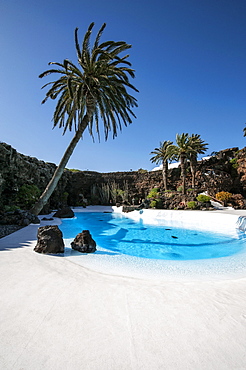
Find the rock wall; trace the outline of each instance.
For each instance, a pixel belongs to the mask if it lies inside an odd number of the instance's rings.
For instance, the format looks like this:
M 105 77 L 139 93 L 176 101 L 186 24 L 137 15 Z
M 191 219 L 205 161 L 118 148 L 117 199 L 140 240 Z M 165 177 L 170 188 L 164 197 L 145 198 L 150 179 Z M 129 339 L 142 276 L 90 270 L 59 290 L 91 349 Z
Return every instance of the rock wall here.
M 44 190 L 56 168 L 56 165 L 51 163 L 46 163 L 33 157 L 26 156 L 17 152 L 16 150 L 9 145 L 4 143 L 0 143 L 0 206 L 7 205 L 14 205 L 16 197 L 21 186 L 25 184 L 32 185 L 37 185 L 40 190 Z M 52 198 L 52 202 L 56 203 L 66 187 L 69 177 L 67 173 L 64 173 Z
M 65 170 L 63 175 L 58 184 L 57 188 L 51 197 L 49 207 L 54 208 L 58 208 L 61 204 L 66 202 L 70 205 L 82 205 L 85 198 L 91 203 L 105 203 L 110 202 L 107 192 L 109 187 L 113 193 L 113 189 L 121 189 L 131 203 L 133 198 L 138 202 L 146 197 L 150 190 L 155 187 L 161 188 L 163 187 L 161 170 L 152 172 L 142 171 L 102 173 L 87 171 L 75 171 Z M 55 164 L 45 162 L 19 153 L 9 145 L 4 143 L 0 143 L 0 206 L 11 205 L 15 204 L 17 194 L 21 186 L 25 184 L 36 185 L 42 191 L 44 190 L 56 168 Z M 197 170 L 196 187 L 200 190 L 207 190 L 212 195 L 219 191 L 228 191 L 234 193 L 241 193 L 245 198 L 246 192 L 246 147 L 238 152 L 238 147 L 217 152 L 219 153 L 209 159 L 198 162 Z M 180 168 L 175 168 L 168 171 L 168 185 L 171 190 L 176 190 L 181 183 L 180 176 Z M 187 187 L 191 187 L 191 176 L 188 170 L 187 175 Z

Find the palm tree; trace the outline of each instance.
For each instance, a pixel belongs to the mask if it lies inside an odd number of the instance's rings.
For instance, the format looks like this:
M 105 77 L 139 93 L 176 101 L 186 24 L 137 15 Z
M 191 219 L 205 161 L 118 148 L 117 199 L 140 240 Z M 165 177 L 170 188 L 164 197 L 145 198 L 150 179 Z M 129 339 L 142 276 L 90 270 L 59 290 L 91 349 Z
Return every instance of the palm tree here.
M 122 41 L 118 42 L 110 41 L 99 43 L 106 24 L 103 24 L 96 36 L 94 44 L 90 48 L 90 37 L 95 23 L 91 23 L 84 37 L 82 44 L 80 48 L 78 37 L 78 28 L 75 29 L 75 45 L 77 53 L 78 66 L 66 59 L 61 63 L 49 63 L 49 65 L 55 65 L 55 67 L 46 71 L 38 77 L 42 78 L 54 73 L 59 75 L 58 80 L 47 83 L 43 87 L 50 86 L 42 103 L 44 103 L 49 99 L 59 98 L 53 116 L 54 127 L 58 125 L 63 131 L 75 129 L 75 134 L 64 154 L 52 178 L 38 201 L 31 210 L 34 214 L 38 214 L 46 203 L 54 190 L 63 172 L 66 165 L 82 135 L 87 127 L 91 136 L 93 137 L 93 126 L 100 140 L 99 120 L 101 119 L 104 128 L 105 140 L 107 140 L 109 131 L 111 131 L 114 139 L 117 135 L 117 131 L 121 130 L 122 126 L 121 121 L 126 126 L 132 122 L 131 117 L 135 117 L 132 108 L 137 106 L 137 99 L 128 93 L 128 88 L 138 92 L 138 90 L 129 82 L 129 77 L 135 78 L 134 71 L 127 59 L 130 55 L 118 56 L 123 52 L 132 46 Z
M 178 145 L 170 145 L 168 149 L 169 155 L 173 157 L 180 160 L 181 173 L 182 183 L 182 190 L 183 194 L 186 194 L 186 164 L 187 158 L 191 150 L 190 142 L 188 133 L 183 133 L 181 134 L 176 134 L 176 144 Z
M 162 173 L 163 177 L 164 189 L 167 190 L 167 186 L 168 166 L 168 160 L 172 158 L 171 157 L 168 151 L 168 147 L 174 143 L 169 140 L 167 141 L 160 142 L 160 146 L 159 148 L 155 148 L 150 154 L 154 154 L 154 155 L 150 160 L 154 163 L 158 164 L 162 164 Z
M 206 152 L 208 144 L 204 142 L 198 134 L 192 134 L 189 138 L 190 144 L 190 148 L 191 150 L 188 156 L 188 157 L 190 161 L 190 166 L 192 177 L 192 188 L 195 188 L 195 179 L 197 164 L 197 158 L 198 154 L 203 154 Z

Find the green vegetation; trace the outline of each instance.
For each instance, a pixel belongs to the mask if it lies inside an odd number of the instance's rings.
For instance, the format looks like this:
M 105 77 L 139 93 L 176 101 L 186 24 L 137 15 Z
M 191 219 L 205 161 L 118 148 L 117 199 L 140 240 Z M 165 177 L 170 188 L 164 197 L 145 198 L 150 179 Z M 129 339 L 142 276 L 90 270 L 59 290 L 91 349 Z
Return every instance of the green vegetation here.
M 147 196 L 148 199 L 155 199 L 159 198 L 159 189 L 157 188 L 153 188 L 153 190 L 152 188 Z
M 10 212 L 18 210 L 16 209 L 21 209 L 17 206 L 15 205 L 7 205 L 3 206 L 3 211 L 6 212 Z
M 187 208 L 190 209 L 195 209 L 197 207 L 197 203 L 194 201 L 191 201 L 187 202 Z
M 208 196 L 204 194 L 199 194 L 196 199 L 200 202 L 202 203 L 206 203 L 210 201 L 211 198 Z
M 111 203 L 115 205 L 118 202 L 122 202 L 127 203 L 129 195 L 128 190 L 128 182 L 124 181 L 123 185 L 123 189 L 120 189 L 118 184 L 114 181 L 108 183 L 104 183 L 100 185 L 94 183 L 91 187 L 91 198 L 92 204 L 99 204 L 106 205 Z
M 16 202 L 20 207 L 21 208 L 28 209 L 36 202 L 40 195 L 40 189 L 35 185 L 25 184 L 21 186 L 17 194 L 16 198 Z
M 157 188 L 152 188 L 147 196 L 148 197 L 146 198 L 151 200 L 149 207 L 150 205 L 150 208 L 162 208 L 162 204 L 163 205 L 161 200 L 160 197 L 159 189 Z
M 175 159 L 180 161 L 181 175 L 183 190 L 182 189 L 183 194 L 186 194 L 186 166 L 187 158 L 190 162 L 190 166 L 192 175 L 192 188 L 196 187 L 195 186 L 195 178 L 197 162 L 197 155 L 205 153 L 207 149 L 207 143 L 200 139 L 200 135 L 196 134 L 192 134 L 190 137 L 188 133 L 176 134 L 176 145 L 170 145 L 168 149 L 168 153 L 171 158 Z
M 162 207 L 162 203 L 160 199 L 156 199 L 151 201 L 149 206 L 151 207 L 149 208 L 154 208 L 161 209 Z
M 169 141 L 166 141 L 160 142 L 160 147 L 158 148 L 154 148 L 156 149 L 149 154 L 154 154 L 154 155 L 150 160 L 154 163 L 158 164 L 162 164 L 162 173 L 163 177 L 164 189 L 167 190 L 167 186 L 168 168 L 168 161 L 170 161 L 174 158 L 173 157 L 172 153 L 167 149 L 174 143 L 168 140 Z
M 67 170 L 74 173 L 77 172 L 81 172 L 81 170 L 75 169 L 67 169 L 66 167 L 66 171 Z
M 132 109 L 137 106 L 137 99 L 128 93 L 128 89 L 139 92 L 130 82 L 129 77 L 134 78 L 135 74 L 128 60 L 129 55 L 119 56 L 122 52 L 124 52 L 132 46 L 123 41 L 117 42 L 111 41 L 100 43 L 101 37 L 106 26 L 106 23 L 101 27 L 95 38 L 94 44 L 91 43 L 91 34 L 95 23 L 91 23 L 81 44 L 78 39 L 78 28 L 75 29 L 75 44 L 77 55 L 78 66 L 66 59 L 61 63 L 55 62 L 49 63 L 53 67 L 39 75 L 40 78 L 55 74 L 59 76 L 55 82 L 54 79 L 43 86 L 49 88 L 42 103 L 45 103 L 49 99 L 53 100 L 58 98 L 53 117 L 54 127 L 63 128 L 63 133 L 69 130 L 75 129 L 75 134 L 64 154 L 53 176 L 39 200 L 32 209 L 33 214 L 38 214 L 46 203 L 55 189 L 60 178 L 76 146 L 80 140 L 85 130 L 88 128 L 90 134 L 93 138 L 93 127 L 100 138 L 99 117 L 102 121 L 106 141 L 111 130 L 114 139 L 122 128 L 121 121 L 126 126 L 132 122 L 132 117 L 136 117 Z

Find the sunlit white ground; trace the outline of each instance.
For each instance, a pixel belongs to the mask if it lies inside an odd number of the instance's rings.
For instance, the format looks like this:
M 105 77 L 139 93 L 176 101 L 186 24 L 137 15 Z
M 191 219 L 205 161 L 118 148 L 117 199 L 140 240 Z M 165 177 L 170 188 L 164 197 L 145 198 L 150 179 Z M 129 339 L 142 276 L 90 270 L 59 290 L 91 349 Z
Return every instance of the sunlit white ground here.
M 246 340 L 246 310 L 245 306 L 246 274 L 241 278 L 212 279 L 207 274 L 205 279 L 199 280 L 191 278 L 178 279 L 166 274 L 153 279 L 142 277 L 120 276 L 111 272 L 111 267 L 101 272 L 89 267 L 89 262 L 82 266 L 63 256 L 41 255 L 33 251 L 37 238 L 38 225 L 30 225 L 0 240 L 0 369 L 9 370 L 140 370 L 242 370 L 246 368 L 245 344 Z M 48 221 L 42 221 L 41 226 L 46 225 Z

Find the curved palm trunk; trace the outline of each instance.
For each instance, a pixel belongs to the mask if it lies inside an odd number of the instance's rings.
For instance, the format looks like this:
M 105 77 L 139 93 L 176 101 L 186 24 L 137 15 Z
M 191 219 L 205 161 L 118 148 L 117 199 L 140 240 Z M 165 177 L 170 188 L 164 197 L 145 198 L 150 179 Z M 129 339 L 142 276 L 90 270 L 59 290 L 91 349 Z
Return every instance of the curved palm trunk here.
M 167 190 L 167 186 L 168 170 L 168 161 L 166 160 L 164 161 L 163 162 L 162 174 L 163 176 L 164 190 Z
M 183 189 L 182 193 L 185 194 L 186 194 L 186 167 L 185 163 L 186 159 L 186 155 L 182 153 L 180 156 L 180 163 L 181 171 L 182 185 Z
M 66 150 L 62 158 L 51 179 L 43 193 L 38 200 L 34 205 L 30 211 L 32 214 L 38 215 L 49 199 L 56 187 L 58 182 L 59 181 L 68 162 L 77 144 L 81 138 L 83 133 L 87 126 L 92 113 L 91 113 L 93 109 L 88 109 L 87 115 L 85 115 L 74 136 Z

